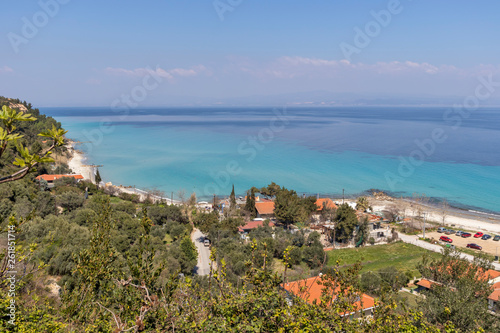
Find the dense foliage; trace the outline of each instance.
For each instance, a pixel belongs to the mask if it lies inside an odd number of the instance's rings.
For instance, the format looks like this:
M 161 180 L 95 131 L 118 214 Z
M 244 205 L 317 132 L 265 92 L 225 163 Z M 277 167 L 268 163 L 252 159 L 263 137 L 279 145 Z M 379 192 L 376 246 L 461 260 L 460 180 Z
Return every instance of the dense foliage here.
M 182 207 L 161 203 L 139 202 L 138 196 L 114 193 L 110 196 L 91 183 L 64 180 L 56 182 L 53 188 L 34 180 L 36 173 L 29 172 L 25 178 L 0 185 L 1 266 L 0 271 L 0 331 L 37 332 L 335 332 L 459 332 L 453 328 L 455 324 L 463 331 L 479 330 L 481 326 L 496 328 L 482 313 L 476 321 L 470 322 L 453 302 L 460 303 L 455 296 L 449 296 L 444 307 L 436 302 L 440 289 L 433 290 L 422 304 L 423 313 L 412 309 L 400 310 L 391 296 L 404 282 L 398 271 L 386 270 L 359 279 L 360 264 L 344 267 L 338 262 L 332 267 L 324 267 L 327 259 L 318 233 L 271 226 L 266 220 L 263 226 L 242 237 L 238 231 L 244 222 L 244 211 L 233 209 L 226 215 L 198 210 L 189 202 Z M 288 224 L 306 221 L 316 208 L 314 198 L 299 198 L 295 192 L 273 184 L 265 188 L 249 191 L 250 204 L 240 208 L 255 209 L 255 192 L 276 200 L 276 214 L 281 222 Z M 43 150 L 45 144 L 37 134 L 52 127 L 60 130 L 60 124 L 40 114 L 25 102 L 1 99 L 1 103 L 21 103 L 37 120 L 23 123 L 18 128 L 23 134 L 23 145 L 35 153 Z M 283 282 L 316 275 L 320 270 L 324 272 L 321 278 L 323 293 L 320 303 L 310 304 L 283 291 Z M 205 278 L 193 274 L 198 254 L 190 236 L 195 226 L 207 234 L 212 243 L 211 257 L 216 263 Z M 342 206 L 330 217 L 335 219 L 339 239 L 343 239 L 358 226 L 364 235 L 363 222 L 360 227 L 355 214 L 350 207 Z M 360 320 L 353 320 L 350 315 L 356 310 L 353 305 L 363 289 L 381 295 L 371 318 L 361 314 Z M 487 288 L 471 279 L 464 281 L 455 274 L 452 279 L 442 275 L 436 276 L 451 286 L 467 285 L 466 298 L 472 300 L 474 293 L 483 295 Z M 8 174 L 16 168 L 9 163 L 17 155 L 13 141 L 6 145 L 0 168 L 1 174 Z M 15 230 L 16 263 L 12 268 L 7 265 L 7 230 Z M 68 166 L 38 163 L 37 172 L 63 170 Z M 16 271 L 15 298 L 10 297 L 11 283 L 7 278 L 9 268 Z M 424 263 L 421 274 L 436 274 L 437 263 Z M 15 325 L 10 324 L 11 298 L 15 300 Z M 474 303 L 474 310 L 485 310 L 479 303 Z M 231 207 L 236 202 L 232 194 Z M 89 198 L 84 198 L 87 187 Z

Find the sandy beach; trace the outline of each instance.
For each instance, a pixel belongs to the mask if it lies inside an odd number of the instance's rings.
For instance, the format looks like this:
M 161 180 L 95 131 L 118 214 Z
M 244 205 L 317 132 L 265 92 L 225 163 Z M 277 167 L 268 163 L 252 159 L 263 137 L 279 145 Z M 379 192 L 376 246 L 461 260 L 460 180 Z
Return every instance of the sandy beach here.
M 86 158 L 83 152 L 79 151 L 80 150 L 75 149 L 75 142 L 68 140 L 68 144 L 67 147 L 72 156 L 69 160 L 68 163 L 69 168 L 76 174 L 81 174 L 85 180 L 91 180 L 91 176 L 92 168 L 85 165 Z
M 74 148 L 75 142 L 67 139 L 68 145 L 67 144 L 68 150 L 71 154 L 71 158 L 69 159 L 68 164 L 69 168 L 76 174 L 81 174 L 84 178 L 86 180 L 92 181 L 93 179 L 92 174 L 93 168 L 85 164 L 86 158 L 84 153 Z M 180 204 L 180 201 L 174 200 L 173 201 L 169 198 L 164 197 L 160 197 L 152 195 L 146 191 L 132 187 L 128 186 L 118 185 L 120 186 L 114 185 L 110 182 L 105 182 L 105 180 L 100 184 L 106 188 L 111 189 L 109 192 L 125 193 L 138 195 L 141 201 L 147 200 L 148 195 L 154 202 L 162 200 L 170 204 Z
M 445 215 L 444 226 L 457 230 L 462 228 L 468 230 L 486 232 L 492 234 L 500 234 L 500 216 L 477 212 L 472 212 L 451 207 L 447 207 Z M 443 226 L 443 210 L 438 207 L 427 205 L 420 205 L 416 203 L 405 200 L 393 198 L 380 199 L 370 198 L 370 200 L 373 210 L 381 212 L 389 209 L 393 205 L 404 207 L 404 216 L 409 217 L 417 217 L 418 211 L 426 213 L 426 220 Z
M 449 207 L 445 215 L 444 226 L 456 229 L 462 228 L 473 231 L 480 231 L 495 234 L 500 234 L 500 217 L 495 215 L 484 214 L 477 212 L 472 212 Z M 413 217 L 417 216 L 417 211 L 425 212 L 427 217 L 427 221 L 442 225 L 443 221 L 443 213 L 441 208 L 428 205 L 422 206 L 422 208 L 418 209 L 419 204 L 407 200 L 388 197 L 387 195 L 381 198 L 370 197 L 370 202 L 374 212 L 380 212 L 390 209 L 391 206 L 395 206 L 404 207 L 404 216 L 409 217 Z M 92 167 L 85 166 L 86 157 L 83 152 L 79 151 L 74 148 L 75 143 L 69 140 L 68 148 L 72 155 L 67 165 L 77 174 L 81 174 L 86 180 L 91 180 Z M 105 187 L 113 187 L 116 191 L 126 193 L 139 195 L 140 199 L 143 200 L 150 194 L 146 191 L 127 186 L 119 185 L 119 186 L 106 182 Z M 153 200 L 161 200 L 165 201 L 169 204 L 181 204 L 175 199 L 172 203 L 170 198 L 162 198 L 153 196 Z

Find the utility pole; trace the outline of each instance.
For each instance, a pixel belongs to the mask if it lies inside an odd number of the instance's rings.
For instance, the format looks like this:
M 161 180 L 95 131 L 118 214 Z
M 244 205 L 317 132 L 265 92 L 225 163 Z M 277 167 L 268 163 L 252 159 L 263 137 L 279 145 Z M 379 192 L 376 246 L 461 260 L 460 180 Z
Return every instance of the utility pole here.
M 427 213 L 423 213 L 424 218 L 423 231 L 423 237 L 425 240 L 425 227 L 426 217 Z
M 344 204 L 344 188 L 343 191 L 343 199 L 342 203 Z
M 171 205 L 173 205 L 173 190 L 171 193 Z
M 336 238 L 336 233 L 335 224 L 334 222 L 333 235 L 333 248 L 335 248 Z

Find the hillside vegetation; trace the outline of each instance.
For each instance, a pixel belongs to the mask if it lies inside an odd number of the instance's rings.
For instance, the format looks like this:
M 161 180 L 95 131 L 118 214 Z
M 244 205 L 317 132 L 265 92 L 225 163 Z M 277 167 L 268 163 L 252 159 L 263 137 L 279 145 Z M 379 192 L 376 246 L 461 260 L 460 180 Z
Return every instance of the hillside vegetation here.
M 177 207 L 160 202 L 139 202 L 137 197 L 124 194 L 111 196 L 91 183 L 62 179 L 51 188 L 35 180 L 36 175 L 55 171 L 64 167 L 48 159 L 36 163 L 22 178 L 0 184 L 0 247 L 0 331 L 28 332 L 328 332 L 451 332 L 491 330 L 499 327 L 483 317 L 475 323 L 463 321 L 468 326 L 454 328 L 453 316 L 437 316 L 428 311 L 400 308 L 393 290 L 382 286 L 377 291 L 379 299 L 372 318 L 351 319 L 350 314 L 356 311 L 353 304 L 361 292 L 360 277 L 361 265 L 348 258 L 344 252 L 325 254 L 317 233 L 298 232 L 265 226 L 250 233 L 251 242 L 244 241 L 237 232 L 247 213 L 243 207 L 234 208 L 226 215 L 202 212 L 189 202 Z M 29 166 L 12 164 L 17 158 L 24 158 L 17 148 L 20 143 L 29 150 L 29 154 L 43 154 L 52 142 L 58 142 L 62 127 L 56 120 L 42 115 L 28 103 L 0 98 L 1 106 L 17 107 L 22 114 L 29 114 L 36 119 L 17 123 L 15 131 L 24 137 L 8 142 L 0 161 L 0 176 L 9 175 Z M 321 302 L 313 305 L 289 296 L 281 287 L 283 281 L 293 277 L 292 271 L 300 267 L 312 274 L 323 272 L 324 295 Z M 193 275 L 198 255 L 190 236 L 194 226 L 203 230 L 212 239 L 212 258 L 217 264 L 208 277 Z M 297 200 L 295 191 L 277 192 L 281 213 L 288 227 L 296 216 L 303 220 L 306 213 L 314 210 L 309 199 Z M 301 208 L 293 212 L 286 202 L 297 203 Z M 52 129 L 52 136 L 44 137 L 37 135 Z M 53 150 L 64 154 L 64 147 L 60 145 Z M 333 303 L 332 296 L 335 289 L 340 289 Z M 275 272 L 276 261 L 284 266 Z M 343 256 L 350 267 L 342 267 Z

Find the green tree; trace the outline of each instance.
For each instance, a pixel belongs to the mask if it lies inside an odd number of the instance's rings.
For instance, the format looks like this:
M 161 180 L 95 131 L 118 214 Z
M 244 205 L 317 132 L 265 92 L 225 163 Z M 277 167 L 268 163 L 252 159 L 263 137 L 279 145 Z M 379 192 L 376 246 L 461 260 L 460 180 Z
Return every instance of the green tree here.
M 97 319 L 95 311 L 96 302 L 106 299 L 114 288 L 112 280 L 116 273 L 116 268 L 113 264 L 117 257 L 117 253 L 111 245 L 110 231 L 112 226 L 111 221 L 111 209 L 108 196 L 100 196 L 95 198 L 96 204 L 99 205 L 99 211 L 97 216 L 93 221 L 91 228 L 91 236 L 89 246 L 80 252 L 75 258 L 76 266 L 73 272 L 75 279 L 75 289 L 69 290 L 67 285 L 63 290 L 63 300 L 65 304 L 65 312 L 74 320 L 78 320 L 83 323 L 87 322 L 91 322 Z
M 405 286 L 408 282 L 408 278 L 404 272 L 400 270 L 393 266 L 388 266 L 388 267 L 380 269 L 378 272 L 382 282 L 382 284 L 395 291 L 399 290 L 401 287 Z
M 368 218 L 364 216 L 359 224 L 357 232 L 355 238 L 356 246 L 360 246 L 364 244 L 368 241 L 369 233 Z
M 302 248 L 302 258 L 310 268 L 315 268 L 319 267 L 324 264 L 327 260 L 327 256 L 320 241 L 320 234 L 317 232 L 311 232 L 308 237 L 306 246 Z
M 441 325 L 452 322 L 460 332 L 477 332 L 482 329 L 487 332 L 498 332 L 500 328 L 500 321 L 488 312 L 487 297 L 494 291 L 489 282 L 486 272 L 491 266 L 491 261 L 485 258 L 477 257 L 471 262 L 461 258 L 461 252 L 445 248 L 442 257 L 432 260 L 426 255 L 418 268 L 423 277 L 435 282 L 429 291 L 425 293 L 425 298 L 419 299 L 418 304 L 419 308 L 430 322 Z
M 381 278 L 379 274 L 375 272 L 369 272 L 363 273 L 361 276 L 360 283 L 362 290 L 368 293 L 373 294 L 378 294 L 378 292 L 380 288 L 381 282 Z
M 247 192 L 245 208 L 245 212 L 246 211 L 250 214 L 251 218 L 255 218 L 257 216 L 257 212 L 255 204 L 256 201 L 255 196 L 255 192 L 254 188 L 253 188 L 248 191 Z
M 340 205 L 336 212 L 335 221 L 335 235 L 336 239 L 342 242 L 345 242 L 349 240 L 353 237 L 353 232 L 359 223 L 354 209 L 350 207 L 347 203 Z
M 69 211 L 72 211 L 83 206 L 85 199 L 83 195 L 68 191 L 57 197 L 57 200 L 60 206 Z
M 181 249 L 188 260 L 197 260 L 198 254 L 197 255 L 197 250 L 195 245 L 191 240 L 190 236 L 186 235 L 182 240 L 180 244 Z
M 219 223 L 219 218 L 217 213 L 216 212 L 212 212 L 208 213 L 198 213 L 194 219 L 194 223 L 197 228 L 203 233 L 206 234 L 215 226 Z
M 102 178 L 101 178 L 99 170 L 97 168 L 95 176 L 95 181 L 98 186 L 102 180 Z
M 356 209 L 365 212 L 368 210 L 372 210 L 372 208 L 369 203 L 368 199 L 366 197 L 362 196 L 363 197 L 359 197 L 356 202 Z
M 232 186 L 232 190 L 230 196 L 230 203 L 231 209 L 235 209 L 236 207 L 236 199 L 235 195 L 234 184 Z
M 18 180 L 26 176 L 29 172 L 34 170 L 36 166 L 42 163 L 49 163 L 55 161 L 50 156 L 54 148 L 64 145 L 64 135 L 68 132 L 54 126 L 49 130 L 43 131 L 37 135 L 52 139 L 52 144 L 48 149 L 39 153 L 30 153 L 29 149 L 17 141 L 24 136 L 17 132 L 17 123 L 33 121 L 37 120 L 28 113 L 19 112 L 4 105 L 0 114 L 0 118 L 2 126 L 0 129 L 0 159 L 10 144 L 15 145 L 18 155 L 12 163 L 21 169 L 0 178 L 0 184 L 3 183 Z
M 266 187 L 262 187 L 259 191 L 261 194 L 269 198 L 274 198 L 281 189 L 281 187 L 275 183 L 273 182 Z
M 148 206 L 147 212 L 148 216 L 152 219 L 154 225 L 163 225 L 170 221 L 175 221 L 181 223 L 188 223 L 187 218 L 182 214 L 182 210 L 179 206 L 171 205 L 164 207 L 158 205 Z
M 276 194 L 275 201 L 275 206 L 274 213 L 277 219 L 281 222 L 288 225 L 297 222 L 306 222 L 310 216 L 317 208 L 315 204 L 316 200 L 313 196 L 304 198 L 300 198 L 294 190 L 289 190 L 285 188 L 281 188 Z
M 297 222 L 300 217 L 300 200 L 295 191 L 282 188 L 276 193 L 274 213 L 275 217 L 281 222 L 287 225 Z

